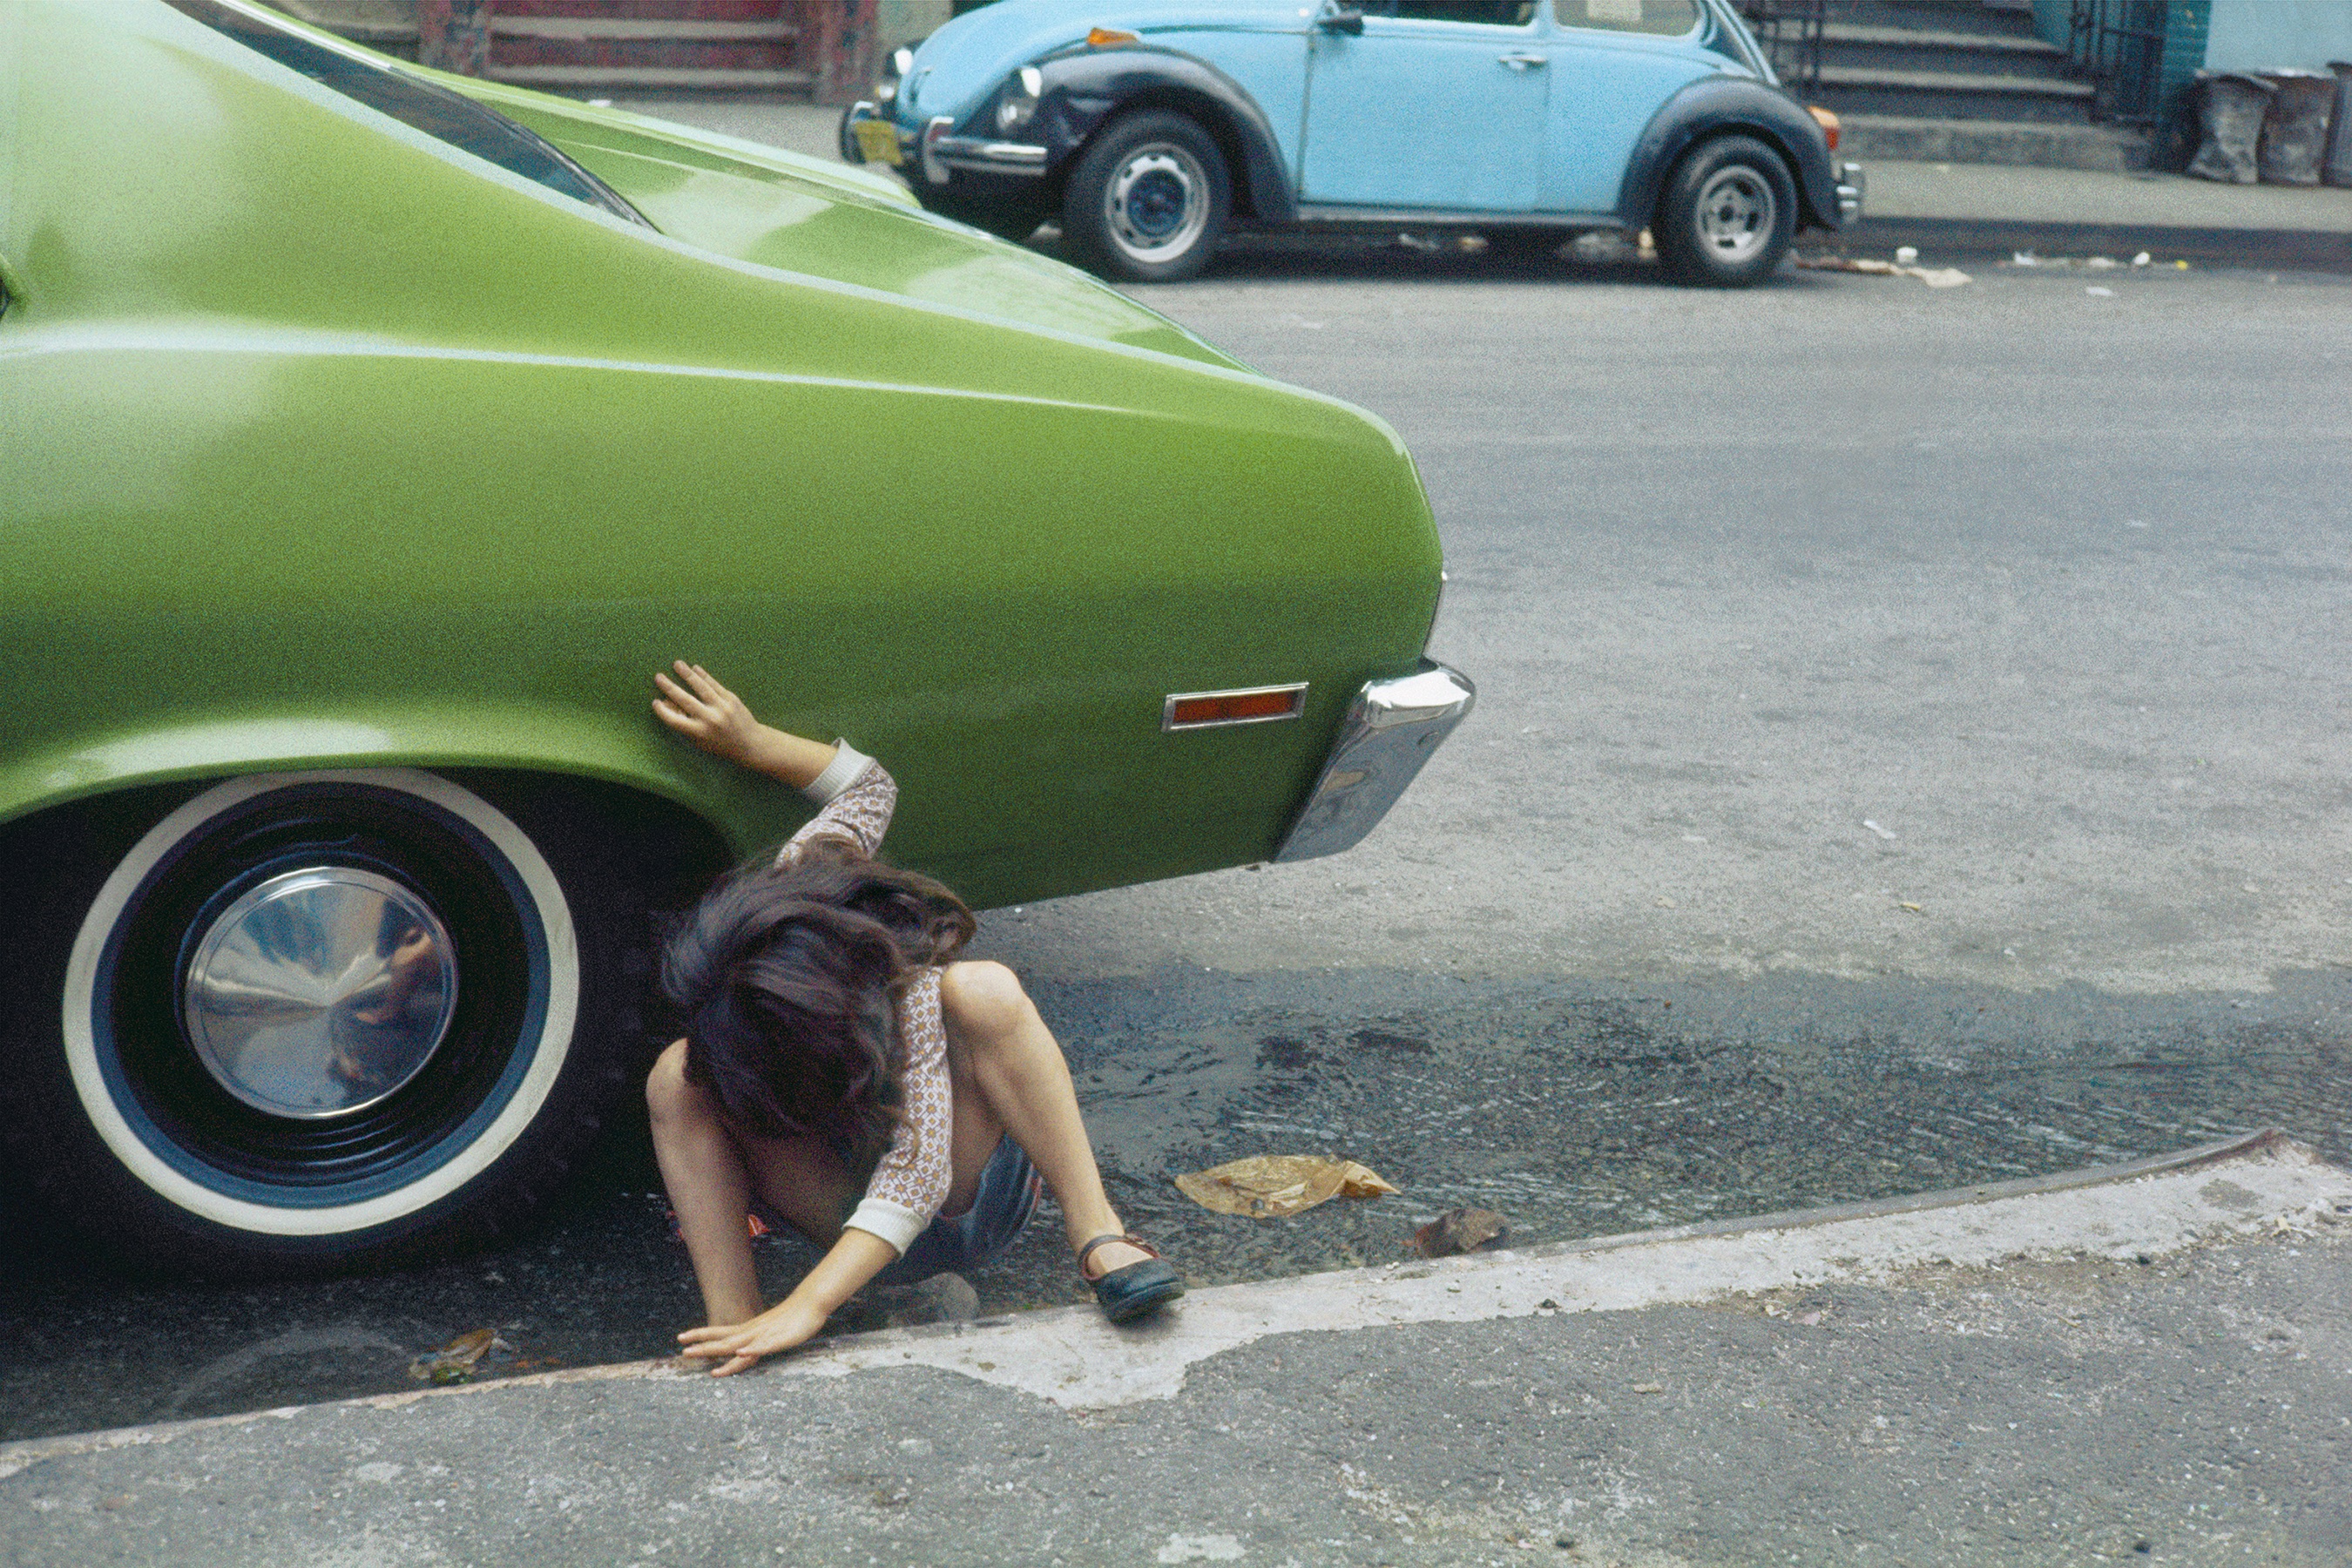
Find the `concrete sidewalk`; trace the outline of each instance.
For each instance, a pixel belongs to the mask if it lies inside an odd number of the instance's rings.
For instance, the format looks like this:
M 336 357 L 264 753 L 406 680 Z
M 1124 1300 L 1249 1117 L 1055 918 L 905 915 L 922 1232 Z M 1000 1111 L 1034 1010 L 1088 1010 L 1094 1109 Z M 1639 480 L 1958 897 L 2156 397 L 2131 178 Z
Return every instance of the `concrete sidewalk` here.
M 2002 257 L 2029 249 L 2042 257 L 2104 255 L 2122 261 L 2145 249 L 2159 263 L 2178 259 L 2288 269 L 2352 270 L 2352 189 L 2224 185 L 2171 174 L 2125 174 L 1972 164 L 1880 162 L 1869 163 L 1865 220 L 1840 237 L 1836 247 L 1855 254 L 1883 254 L 1906 243 L 1930 254 Z
M 1407 1564 L 1542 1561 L 1643 1568 L 1762 1563 L 2274 1563 L 2342 1568 L 2352 1540 L 2352 1176 L 2273 1135 L 2104 1172 L 1541 1249 L 1202 1291 L 1145 1332 L 1120 1334 L 1079 1310 L 846 1340 L 724 1383 L 652 1363 L 0 1447 L 0 1562 L 21 1564 L 716 1563 Z
M 1866 163 L 1869 185 L 1864 223 L 1833 241 L 1806 235 L 1800 247 L 1879 256 L 1910 244 L 1933 256 L 2001 257 L 2024 249 L 2047 257 L 2105 255 L 2123 261 L 2144 249 L 2158 259 L 2298 269 L 2352 270 L 2352 189 L 2224 185 L 2168 174 L 2122 174 L 1979 164 L 1874 161 Z M 621 107 L 834 160 L 838 111 L 799 103 L 708 96 L 690 99 L 624 99 Z

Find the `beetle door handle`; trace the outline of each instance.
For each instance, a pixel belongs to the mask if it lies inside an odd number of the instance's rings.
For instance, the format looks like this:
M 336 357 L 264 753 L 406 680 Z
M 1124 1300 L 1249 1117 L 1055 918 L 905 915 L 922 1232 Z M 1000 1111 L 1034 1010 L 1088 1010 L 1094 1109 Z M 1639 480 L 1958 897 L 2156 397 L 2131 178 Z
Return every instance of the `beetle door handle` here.
M 1531 68 L 1547 66 L 1549 58 L 1540 54 L 1513 53 L 1499 57 L 1499 61 L 1516 71 L 1523 72 Z

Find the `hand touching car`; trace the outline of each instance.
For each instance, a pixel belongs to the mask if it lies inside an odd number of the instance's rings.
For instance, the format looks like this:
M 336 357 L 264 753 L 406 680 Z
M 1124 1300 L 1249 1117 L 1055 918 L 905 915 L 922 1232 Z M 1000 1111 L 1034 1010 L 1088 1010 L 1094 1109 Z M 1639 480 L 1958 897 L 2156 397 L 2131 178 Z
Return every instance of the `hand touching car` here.
M 837 752 L 835 745 L 801 737 L 760 721 L 746 703 L 698 665 L 677 659 L 672 666 L 676 675 L 657 671 L 653 679 L 659 694 L 651 704 L 655 716 L 667 727 L 710 753 L 800 789 L 816 778 Z

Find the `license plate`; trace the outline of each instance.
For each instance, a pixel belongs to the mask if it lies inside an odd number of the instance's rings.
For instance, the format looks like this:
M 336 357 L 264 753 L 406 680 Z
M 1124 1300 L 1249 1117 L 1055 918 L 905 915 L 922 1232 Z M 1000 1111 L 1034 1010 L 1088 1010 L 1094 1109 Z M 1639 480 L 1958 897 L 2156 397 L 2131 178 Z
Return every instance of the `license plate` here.
M 862 152 L 868 162 L 896 166 L 903 162 L 898 128 L 891 121 L 877 120 L 862 120 L 854 122 L 853 130 Z

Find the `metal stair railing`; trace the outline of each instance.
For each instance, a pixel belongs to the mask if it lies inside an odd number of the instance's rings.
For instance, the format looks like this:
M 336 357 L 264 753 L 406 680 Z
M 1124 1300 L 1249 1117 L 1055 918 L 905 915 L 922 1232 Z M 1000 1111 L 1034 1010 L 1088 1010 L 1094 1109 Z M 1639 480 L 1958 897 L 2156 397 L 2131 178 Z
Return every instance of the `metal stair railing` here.
M 1783 85 L 1802 97 L 1818 89 L 1822 65 L 1824 0 L 1740 0 L 1740 11 Z
M 2151 125 L 2159 118 L 2162 66 L 2166 41 L 2165 13 L 2162 0 L 2072 0 L 2068 54 L 2076 69 L 2093 80 L 2099 89 L 2098 109 L 2104 117 L 2128 124 Z

